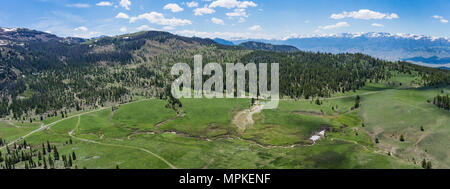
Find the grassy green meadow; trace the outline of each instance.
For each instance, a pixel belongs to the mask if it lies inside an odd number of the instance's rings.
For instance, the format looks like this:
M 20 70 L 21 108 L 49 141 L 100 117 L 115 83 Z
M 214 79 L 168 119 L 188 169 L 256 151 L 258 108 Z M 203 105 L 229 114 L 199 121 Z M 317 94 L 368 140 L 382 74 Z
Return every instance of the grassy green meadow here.
M 108 108 L 93 112 L 71 112 L 68 118 L 61 117 L 43 121 L 43 125 L 61 120 L 49 128 L 28 136 L 25 140 L 39 151 L 41 144 L 48 141 L 57 147 L 60 154 L 76 153 L 77 157 L 72 168 L 107 169 L 121 168 L 142 169 L 177 168 L 199 169 L 212 168 L 248 168 L 252 169 L 275 168 L 299 169 L 306 168 L 343 168 L 347 169 L 360 168 L 420 168 L 420 160 L 425 159 L 432 162 L 434 168 L 450 168 L 449 150 L 450 142 L 450 112 L 439 109 L 426 101 L 443 92 L 449 94 L 450 88 L 446 86 L 435 88 L 417 87 L 417 76 L 398 74 L 388 81 L 379 83 L 369 83 L 360 90 L 344 94 L 338 94 L 328 99 L 320 99 L 321 105 L 315 104 L 315 99 L 281 100 L 278 109 L 265 110 L 253 116 L 254 124 L 239 132 L 232 120 L 237 113 L 251 107 L 251 99 L 181 99 L 183 106 L 179 116 L 174 110 L 164 107 L 168 103 L 164 100 L 150 99 L 116 106 L 116 109 Z M 0 120 L 0 137 L 12 141 L 40 127 L 41 123 L 28 124 Z M 308 138 L 322 130 L 326 130 L 326 136 L 315 143 Z M 356 94 L 361 96 L 361 108 L 352 110 Z M 57 168 L 63 168 L 62 162 L 56 161 Z M 23 168 L 25 164 L 19 163 L 15 168 Z M 402 134 L 406 140 L 402 142 L 398 139 Z

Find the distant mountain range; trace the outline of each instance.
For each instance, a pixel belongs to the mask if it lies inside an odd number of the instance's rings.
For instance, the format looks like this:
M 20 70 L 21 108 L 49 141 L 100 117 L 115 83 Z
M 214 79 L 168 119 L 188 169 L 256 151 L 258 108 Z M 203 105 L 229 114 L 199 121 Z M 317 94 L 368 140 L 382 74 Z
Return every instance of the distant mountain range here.
M 200 40 L 209 44 L 215 43 L 227 46 L 235 46 L 241 48 L 256 50 L 264 50 L 282 52 L 296 52 L 300 50 L 305 51 L 319 52 L 342 53 L 348 52 L 353 53 L 357 52 L 369 55 L 374 57 L 393 61 L 400 60 L 407 61 L 430 67 L 450 68 L 450 39 L 446 38 L 438 38 L 419 35 L 402 34 L 380 33 L 370 32 L 372 33 L 349 34 L 347 33 L 332 35 L 302 36 L 292 37 L 280 40 L 252 39 L 230 41 L 218 38 L 213 40 L 207 39 L 196 38 L 196 40 Z M 0 28 L 0 47 L 18 48 L 31 43 L 36 43 L 55 44 L 65 46 L 73 44 L 78 44 L 87 41 L 87 39 L 77 38 L 71 37 L 61 38 L 49 33 L 21 28 Z M 109 38 L 109 37 L 102 36 L 94 39 Z M 30 64 L 27 61 L 23 64 Z
M 232 45 L 230 46 L 235 45 L 232 41 L 230 41 L 223 39 L 219 38 L 215 38 L 214 41 L 220 44 L 227 45 Z
M 450 62 L 450 57 L 448 57 L 440 58 L 436 56 L 434 56 L 427 58 L 421 57 L 417 57 L 409 58 L 405 59 L 405 61 L 409 61 L 420 62 L 426 63 L 441 64 L 446 64 Z
M 445 68 L 450 69 L 450 57 L 446 57 L 440 58 L 436 56 L 434 56 L 427 58 L 421 57 L 417 57 L 407 58 L 403 60 L 410 62 L 413 62 L 417 64 L 426 66 L 430 67 L 434 67 Z
M 354 53 L 358 52 L 370 55 L 379 58 L 393 61 L 400 60 L 407 60 L 415 63 L 432 67 L 450 67 L 450 39 L 446 38 L 442 38 L 430 37 L 422 35 L 404 34 L 398 34 L 375 32 L 352 34 L 347 33 L 331 35 L 303 36 L 292 37 L 281 40 L 251 39 L 241 40 L 225 41 L 228 45 L 230 41 L 235 44 L 251 41 L 267 43 L 278 45 L 290 45 L 304 51 L 339 53 L 346 53 L 344 52 Z M 217 43 L 226 44 L 224 43 L 216 40 Z

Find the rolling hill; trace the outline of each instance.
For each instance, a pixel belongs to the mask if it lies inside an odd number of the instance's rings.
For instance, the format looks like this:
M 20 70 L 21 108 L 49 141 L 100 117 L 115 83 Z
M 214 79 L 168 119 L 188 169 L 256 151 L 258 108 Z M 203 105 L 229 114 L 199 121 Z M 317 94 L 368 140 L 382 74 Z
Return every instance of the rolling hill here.
M 275 52 L 285 52 L 289 53 L 298 52 L 300 51 L 295 47 L 287 45 L 274 45 L 265 43 L 250 41 L 249 42 L 245 42 L 238 45 L 241 47 L 243 47 L 247 49 L 254 50 L 272 51 Z

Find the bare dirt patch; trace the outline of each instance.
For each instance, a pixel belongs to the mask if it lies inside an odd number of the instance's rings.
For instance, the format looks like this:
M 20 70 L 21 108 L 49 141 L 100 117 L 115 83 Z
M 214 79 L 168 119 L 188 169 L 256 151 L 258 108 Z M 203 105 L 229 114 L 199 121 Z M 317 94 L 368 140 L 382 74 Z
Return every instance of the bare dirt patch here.
M 249 127 L 253 125 L 254 124 L 253 115 L 257 113 L 260 113 L 262 109 L 262 106 L 258 105 L 258 101 L 255 106 L 250 107 L 250 108 L 237 113 L 238 114 L 234 117 L 233 122 L 238 128 L 238 131 L 242 133 L 243 132 Z

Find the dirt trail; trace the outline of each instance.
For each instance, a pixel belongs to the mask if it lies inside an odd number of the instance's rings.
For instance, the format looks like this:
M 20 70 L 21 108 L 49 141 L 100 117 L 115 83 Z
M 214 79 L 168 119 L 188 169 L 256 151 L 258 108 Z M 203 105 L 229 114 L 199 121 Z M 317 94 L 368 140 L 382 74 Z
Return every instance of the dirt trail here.
M 424 138 L 430 134 L 430 132 L 427 132 L 423 134 L 419 136 L 419 137 L 414 144 L 414 146 L 417 146 L 423 139 Z
M 171 118 L 158 123 L 153 127 L 157 128 L 169 122 L 185 116 L 185 114 L 179 114 L 176 116 Z M 128 134 L 127 137 L 128 140 L 131 140 L 131 137 L 138 134 L 155 134 L 155 132 L 153 131 L 149 131 L 135 130 L 137 131 L 133 131 L 133 132 Z
M 92 140 L 81 138 L 74 135 L 73 134 L 76 129 L 77 131 L 80 123 L 81 116 L 78 116 L 78 121 L 74 129 L 68 133 L 72 138 L 85 142 L 97 144 L 107 146 L 119 147 L 131 149 L 140 150 L 145 152 L 159 159 L 165 163 L 171 168 L 173 169 L 177 169 L 177 168 L 165 159 L 162 157 L 156 154 L 151 151 L 144 148 L 132 146 L 122 145 L 118 144 L 114 144 L 104 143 Z
M 94 110 L 89 111 L 74 115 L 58 120 L 46 125 L 41 125 L 41 127 L 26 134 L 12 141 L 6 145 L 2 147 L 0 147 L 0 150 L 4 149 L 7 146 L 14 145 L 12 144 L 17 143 L 26 138 L 34 134 L 35 133 L 51 128 L 53 126 L 58 123 L 75 117 L 84 115 L 92 113 L 101 111 L 112 107 L 112 106 L 110 107 L 105 107 Z M 148 100 L 149 99 L 145 99 L 143 100 L 135 101 L 122 104 L 120 105 L 123 105 L 141 102 L 142 101 Z
M 73 135 L 70 136 L 73 137 L 73 138 L 84 142 L 92 143 L 107 146 L 120 147 L 125 148 L 139 150 L 143 151 L 159 159 L 165 163 L 170 167 L 173 169 L 177 169 L 177 168 L 165 159 L 158 155 L 146 149 L 139 147 L 122 145 L 118 144 L 112 144 L 99 142 L 92 140 L 81 138 L 77 137 Z
M 360 144 L 356 141 L 350 140 L 339 138 L 332 138 L 329 140 L 333 141 L 336 140 L 345 141 L 343 142 L 353 143 L 362 147 L 367 151 L 369 151 L 369 149 L 364 145 Z
M 158 127 L 167 123 L 168 122 L 172 121 L 176 119 L 181 118 L 185 116 L 185 114 L 178 114 L 178 115 L 174 117 L 164 121 L 158 123 L 153 127 Z
M 71 136 L 72 136 L 76 129 L 77 132 L 78 130 L 78 128 L 81 120 L 81 116 L 78 116 L 77 124 L 76 125 L 74 129 L 68 133 L 70 137 Z

